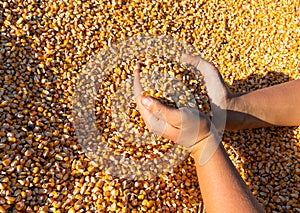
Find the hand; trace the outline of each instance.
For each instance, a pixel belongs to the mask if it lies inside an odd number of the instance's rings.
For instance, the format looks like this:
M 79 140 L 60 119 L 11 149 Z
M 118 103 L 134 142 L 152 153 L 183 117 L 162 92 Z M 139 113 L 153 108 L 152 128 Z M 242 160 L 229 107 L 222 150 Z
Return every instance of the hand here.
M 181 61 L 195 66 L 198 71 L 203 75 L 206 88 L 210 100 L 213 113 L 213 118 L 212 120 L 217 129 L 225 129 L 227 104 L 231 103 L 234 95 L 230 91 L 216 67 L 204 59 L 199 56 L 193 56 L 185 54 L 181 56 Z
M 193 150 L 195 144 L 199 143 L 202 140 L 210 135 L 210 120 L 205 114 L 191 108 L 185 107 L 178 109 L 168 107 L 164 105 L 158 100 L 148 96 L 143 96 L 143 89 L 140 83 L 140 64 L 135 65 L 134 88 L 134 92 L 135 98 L 137 105 L 138 110 L 143 118 L 148 129 L 158 135 L 162 136 L 190 149 Z

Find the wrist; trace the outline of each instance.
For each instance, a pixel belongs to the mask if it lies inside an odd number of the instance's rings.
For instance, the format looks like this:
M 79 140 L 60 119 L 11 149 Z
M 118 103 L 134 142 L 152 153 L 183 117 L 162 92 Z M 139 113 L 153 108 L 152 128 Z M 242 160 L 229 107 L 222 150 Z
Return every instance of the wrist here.
M 231 95 L 227 100 L 227 110 L 241 112 L 245 112 L 246 109 L 245 108 L 246 105 L 245 104 L 244 95 L 242 94 L 238 94 L 234 95 Z
M 247 109 L 244 99 L 243 95 L 238 95 L 230 97 L 227 101 L 227 107 L 226 112 L 227 110 L 227 116 L 225 129 L 228 130 L 237 130 L 242 129 L 246 119 Z
M 204 147 L 206 143 L 208 143 L 214 135 L 218 135 L 218 132 L 215 126 L 208 119 L 208 123 L 205 125 L 207 125 L 205 129 L 202 129 L 201 133 L 199 133 L 199 136 L 197 142 L 191 147 L 189 149 L 192 155 L 196 154 L 197 153 L 201 152 Z M 201 134 L 201 138 L 200 136 Z
M 217 131 L 214 126 L 211 129 L 211 130 L 208 135 L 192 147 L 191 154 L 194 159 L 197 166 L 202 166 L 208 162 L 214 154 L 218 148 L 221 142 L 221 140 L 219 136 Z

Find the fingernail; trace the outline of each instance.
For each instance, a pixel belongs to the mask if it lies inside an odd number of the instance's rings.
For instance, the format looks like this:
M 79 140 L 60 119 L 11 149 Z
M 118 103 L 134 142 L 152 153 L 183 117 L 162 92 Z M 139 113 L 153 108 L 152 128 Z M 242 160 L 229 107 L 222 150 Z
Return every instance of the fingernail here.
M 140 70 L 141 66 L 140 62 L 137 62 L 134 66 L 134 68 L 136 72 Z
M 145 106 L 148 110 L 153 102 L 153 100 L 151 98 L 147 97 L 143 97 L 141 101 L 144 106 Z

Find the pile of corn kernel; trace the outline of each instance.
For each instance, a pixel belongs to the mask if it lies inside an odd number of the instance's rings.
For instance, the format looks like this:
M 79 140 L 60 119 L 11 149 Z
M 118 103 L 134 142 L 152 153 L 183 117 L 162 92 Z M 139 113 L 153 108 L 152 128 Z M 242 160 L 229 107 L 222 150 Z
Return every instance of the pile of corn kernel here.
M 21 1 L 1 0 L 0 27 L 0 163 L 0 212 L 176 212 L 201 212 L 203 207 L 201 195 L 193 161 L 190 157 L 171 172 L 146 181 L 131 181 L 112 177 L 94 165 L 82 150 L 76 139 L 72 114 L 72 100 L 77 77 L 82 71 L 83 66 L 95 55 L 110 44 L 140 33 L 152 35 L 166 35 L 191 44 L 208 60 L 218 67 L 225 80 L 233 91 L 242 93 L 300 78 L 299 70 L 300 4 L 298 0 L 266 1 L 262 0 L 248 1 L 212 0 L 208 1 L 184 0 L 179 2 L 174 0 L 150 1 L 102 1 L 52 0 L 48 1 L 32 0 Z M 300 170 L 300 127 L 277 127 L 224 133 L 223 141 L 226 150 L 249 187 L 268 212 L 299 212 Z

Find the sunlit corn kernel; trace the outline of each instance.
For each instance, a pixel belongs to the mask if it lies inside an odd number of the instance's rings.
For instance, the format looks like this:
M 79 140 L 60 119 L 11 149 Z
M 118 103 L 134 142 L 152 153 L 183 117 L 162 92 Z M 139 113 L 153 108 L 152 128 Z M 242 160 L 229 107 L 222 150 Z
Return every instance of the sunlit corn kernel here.
M 155 35 L 165 34 L 192 44 L 206 59 L 215 64 L 230 87 L 235 93 L 243 93 L 293 79 L 299 78 L 298 37 L 298 1 L 280 2 L 245 2 L 241 8 L 237 1 L 223 3 L 208 1 L 203 4 L 194 1 L 180 2 L 167 1 L 163 2 L 130 2 L 114 1 L 108 4 L 76 1 L 69 4 L 53 1 L 35 3 L 22 1 L 15 2 L 3 1 L 3 17 L 2 38 L 11 38 L 3 42 L 3 54 L 0 72 L 0 96 L 5 102 L 3 108 L 0 102 L 0 111 L 9 125 L 1 124 L 0 136 L 5 142 L 6 146 L 1 148 L 1 154 L 19 158 L 20 165 L 15 166 L 18 178 L 9 178 L 10 185 L 19 187 L 24 191 L 22 198 L 26 204 L 26 208 L 18 209 L 18 203 L 8 204 L 0 198 L 0 212 L 10 211 L 10 206 L 15 206 L 18 211 L 38 212 L 49 211 L 35 204 L 49 202 L 49 206 L 54 200 L 41 201 L 42 197 L 28 191 L 29 181 L 25 180 L 35 163 L 41 160 L 37 174 L 43 183 L 49 183 L 49 189 L 53 188 L 57 181 L 64 184 L 65 170 L 69 170 L 72 160 L 79 158 L 78 153 L 79 147 L 71 151 L 66 147 L 75 147 L 73 130 L 64 131 L 62 124 L 70 123 L 70 109 L 61 105 L 71 106 L 71 93 L 66 94 L 69 85 L 66 81 L 72 82 L 81 71 L 83 65 L 103 47 L 114 46 L 114 42 L 139 33 L 149 33 Z M 292 133 L 289 129 L 279 128 L 274 131 L 269 129 L 265 130 L 243 131 L 235 135 L 231 133 L 224 138 L 225 142 L 231 144 L 226 149 L 242 177 L 246 179 L 250 187 L 256 186 L 252 191 L 257 193 L 267 212 L 293 211 L 298 208 L 296 195 L 300 188 L 295 183 L 299 175 L 296 168 L 297 162 L 299 129 Z M 138 203 L 131 205 L 128 197 L 122 194 L 116 203 L 124 203 L 123 212 L 136 212 L 140 211 L 159 212 L 167 211 L 176 212 L 196 212 L 201 199 L 194 168 L 183 166 L 185 171 L 194 184 L 188 189 L 172 185 L 174 178 L 172 172 L 166 177 L 165 192 L 154 190 L 160 180 L 148 182 L 153 184 L 152 190 L 155 203 L 150 210 Z M 87 199 L 77 204 L 66 192 L 58 191 L 58 198 L 65 201 L 61 207 L 50 207 L 49 212 L 79 211 L 92 212 L 91 208 L 105 213 L 111 206 L 110 199 L 99 192 L 92 203 Z M 94 170 L 87 166 L 83 166 L 80 171 L 73 172 L 68 183 L 68 189 L 74 190 L 72 183 L 76 183 L 86 176 L 95 176 Z M 45 103 L 43 112 L 50 109 L 54 117 L 49 120 L 36 109 L 30 109 L 36 104 Z M 44 123 L 41 135 L 37 137 L 27 119 Z M 55 154 L 66 153 L 70 158 L 63 158 L 66 164 L 62 169 L 55 158 Z M 44 157 L 37 144 L 47 141 L 43 147 L 47 147 L 48 153 Z M 114 178 L 98 174 L 97 179 L 112 183 Z M 117 85 L 128 77 L 122 75 L 113 84 Z M 10 170 L 1 163 L 0 170 L 9 174 Z M 11 131 L 18 134 L 6 138 L 6 131 Z M 59 141 L 67 135 L 67 140 L 60 143 L 52 143 L 53 139 Z M 55 172 L 50 169 L 55 168 L 59 179 L 52 179 Z M 108 109 L 113 104 L 108 100 L 104 105 Z M 112 210 L 121 211 L 118 205 L 112 205 Z M 43 133 L 46 129 L 52 132 L 51 136 Z M 175 208 L 172 200 L 179 196 Z M 181 174 L 181 167 L 176 170 L 175 174 Z M 210 110 L 202 105 L 198 107 L 204 110 Z M 267 178 L 269 186 L 262 184 Z M 262 162 L 258 170 L 256 162 Z M 188 165 L 192 165 L 190 158 L 187 159 Z M 129 69 L 125 67 L 126 74 L 130 74 Z M 154 72 L 159 72 L 160 68 L 156 67 Z M 232 149 L 237 148 L 239 156 Z M 187 84 L 197 84 L 191 80 Z M 44 94 L 43 90 L 49 91 L 48 95 Z M 176 180 L 183 181 L 179 175 Z M 275 76 L 271 71 L 279 72 Z M 188 80 L 182 76 L 179 80 Z M 41 76 L 48 79 L 41 81 Z M 2 176 L 0 181 L 7 181 Z M 19 118 L 16 113 L 24 116 Z M 256 148 L 260 149 L 259 155 Z M 284 141 L 284 147 L 280 141 Z M 244 162 L 240 161 L 243 156 Z M 29 188 L 34 191 L 34 187 Z

